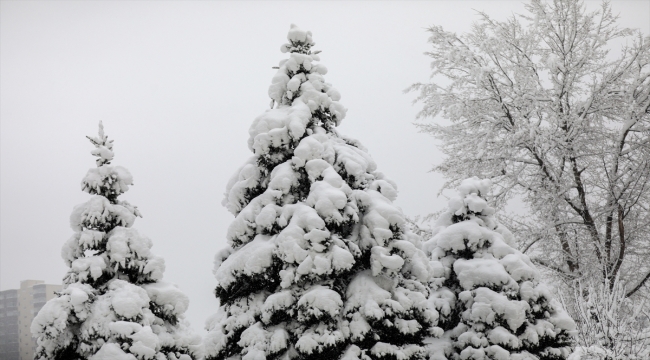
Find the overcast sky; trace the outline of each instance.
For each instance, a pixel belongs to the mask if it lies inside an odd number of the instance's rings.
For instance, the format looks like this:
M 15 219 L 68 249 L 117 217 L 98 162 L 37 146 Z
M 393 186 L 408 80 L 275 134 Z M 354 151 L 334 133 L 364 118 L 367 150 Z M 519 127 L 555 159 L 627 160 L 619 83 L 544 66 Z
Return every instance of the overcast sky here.
M 73 234 L 68 221 L 73 206 L 89 199 L 79 186 L 88 168 L 95 166 L 91 143 L 84 136 L 96 134 L 98 121 L 102 120 L 108 137 L 114 139 L 115 165 L 125 166 L 134 176 L 135 186 L 120 198 L 138 206 L 144 216 L 133 226 L 152 239 L 154 252 L 166 259 L 165 280 L 178 284 L 191 300 L 188 317 L 196 329 L 202 329 L 205 319 L 217 310 L 212 269 L 214 254 L 225 245 L 225 231 L 234 217 L 220 205 L 229 178 L 250 155 L 247 130 L 254 118 L 269 108 L 268 86 L 279 61 L 287 56 L 279 51 L 291 23 L 312 31 L 321 59 L 330 72 L 324 77 L 342 93 L 341 103 L 349 109 L 339 131 L 364 143 L 381 170 L 398 184 L 400 193 L 397 203 L 409 217 L 442 209 L 446 202 L 436 196 L 444 180 L 428 170 L 442 159 L 429 135 L 419 134 L 412 124 L 419 106 L 410 105 L 414 95 L 401 93 L 410 83 L 428 80 L 429 68 L 425 28 L 433 24 L 458 32 L 468 31 L 478 9 L 500 18 L 524 11 L 520 1 L 315 2 L 103 1 L 1 1 L 0 10 L 0 290 L 16 288 L 23 279 L 39 279 L 59 284 L 67 269 L 59 254 L 63 243 Z M 620 25 L 650 31 L 650 0 L 613 1 L 614 11 L 620 13 Z M 589 7 L 596 7 L 599 2 L 588 1 Z

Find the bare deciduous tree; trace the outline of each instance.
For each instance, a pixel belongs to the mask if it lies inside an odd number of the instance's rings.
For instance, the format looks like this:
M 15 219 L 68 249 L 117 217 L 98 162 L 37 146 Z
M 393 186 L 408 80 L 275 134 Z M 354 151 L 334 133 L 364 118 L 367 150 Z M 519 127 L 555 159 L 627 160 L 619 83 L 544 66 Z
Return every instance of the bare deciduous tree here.
M 647 306 L 647 300 L 634 297 L 626 297 L 627 290 L 616 280 L 613 287 L 603 283 L 586 283 L 577 279 L 573 293 L 563 297 L 565 306 L 578 325 L 576 358 L 582 360 L 622 360 L 647 359 L 650 355 L 650 310 Z
M 471 32 L 460 36 L 435 26 L 429 29 L 433 72 L 430 82 L 414 84 L 409 90 L 421 93 L 417 100 L 424 104 L 417 126 L 436 137 L 447 157 L 435 170 L 447 175 L 451 186 L 470 176 L 491 178 L 496 186 L 492 199 L 501 207 L 514 196 L 520 195 L 530 210 L 525 217 L 511 216 L 503 221 L 525 241 L 518 245 L 539 263 L 566 279 L 584 278 L 597 279 L 613 289 L 616 277 L 627 290 L 626 296 L 647 294 L 650 276 L 650 39 L 634 31 L 617 27 L 610 5 L 605 1 L 598 11 L 587 12 L 583 3 L 576 0 L 556 0 L 548 2 L 533 0 L 527 6 L 528 13 L 497 22 L 483 13 Z M 619 57 L 610 54 L 612 42 L 624 43 Z

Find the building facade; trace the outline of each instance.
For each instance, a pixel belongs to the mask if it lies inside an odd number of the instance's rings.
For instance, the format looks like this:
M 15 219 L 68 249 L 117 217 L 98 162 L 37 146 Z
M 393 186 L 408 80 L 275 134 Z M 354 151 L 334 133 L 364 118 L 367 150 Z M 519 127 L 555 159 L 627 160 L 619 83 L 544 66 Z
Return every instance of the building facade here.
M 40 280 L 23 280 L 20 285 L 20 289 L 15 289 L 0 291 L 0 358 L 3 360 L 33 360 L 36 344 L 35 339 L 32 337 L 30 329 L 32 320 L 38 312 L 48 300 L 54 298 L 56 292 L 62 289 L 61 285 L 46 284 Z
M 19 355 L 18 328 L 18 290 L 14 289 L 8 290 L 0 291 L 0 354 L 3 360 L 20 360 Z

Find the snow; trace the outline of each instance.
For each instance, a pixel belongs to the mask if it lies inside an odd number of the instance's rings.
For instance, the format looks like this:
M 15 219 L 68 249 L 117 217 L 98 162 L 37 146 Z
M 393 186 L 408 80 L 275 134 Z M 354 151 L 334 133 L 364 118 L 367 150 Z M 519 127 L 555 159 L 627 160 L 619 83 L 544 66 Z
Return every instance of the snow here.
M 325 222 L 318 215 L 316 211 L 312 208 L 303 204 L 290 205 L 285 206 L 278 220 L 278 224 L 285 227 L 277 236 L 275 240 L 278 246 L 277 251 L 278 255 L 284 262 L 298 264 L 303 263 L 310 253 L 307 249 L 309 245 L 307 235 L 316 230 L 321 230 L 325 229 Z M 321 235 L 327 235 L 324 231 Z M 315 233 L 309 236 L 315 235 Z
M 539 273 L 535 267 L 526 255 L 513 253 L 515 254 L 509 254 L 500 259 L 500 264 L 506 269 L 508 274 L 517 282 L 536 279 L 540 277 Z
M 370 180 L 367 174 L 376 171 L 377 165 L 367 152 L 363 150 L 348 144 L 343 140 L 340 140 L 333 143 L 334 150 L 336 151 L 337 157 L 336 165 L 341 169 L 345 170 L 346 174 L 353 177 L 355 181 L 355 184 L 363 184 L 369 180 Z
M 164 259 L 160 257 L 153 257 L 148 260 L 143 268 L 142 273 L 148 276 L 151 280 L 156 281 L 162 279 L 164 270 L 165 270 L 165 266 Z
M 295 278 L 297 279 L 295 280 L 299 280 L 301 275 L 305 275 L 310 274 L 315 267 L 314 264 L 314 257 L 310 256 L 309 257 L 302 261 L 296 270 L 296 272 L 299 276 Z
M 476 348 L 484 347 L 488 345 L 488 343 L 481 333 L 479 333 L 469 330 L 463 331 L 463 333 L 459 335 L 457 340 L 459 344 L 466 347 L 469 346 L 478 347 Z
M 399 209 L 392 205 L 392 203 L 377 191 L 369 190 L 364 191 L 354 191 L 360 206 L 367 208 L 362 223 L 373 241 L 369 244 L 381 246 L 385 246 L 388 240 L 394 236 L 391 227 L 396 228 L 403 226 L 405 221 L 403 215 Z
M 292 42 L 300 42 L 309 44 L 314 45 L 314 43 L 312 39 L 312 35 L 311 31 L 305 31 L 301 29 L 294 24 L 291 24 L 289 32 L 287 36 L 287 39 Z
M 306 354 L 317 354 L 323 352 L 328 347 L 333 347 L 344 341 L 344 334 L 339 330 L 330 329 L 325 323 L 321 323 L 313 327 L 310 328 L 302 334 L 296 342 L 295 348 L 301 353 Z
M 523 323 L 525 321 L 526 313 L 530 308 L 529 304 L 524 301 L 514 301 L 509 299 L 504 295 L 499 294 L 487 288 L 478 288 L 475 291 L 472 308 L 477 304 L 487 304 L 496 315 L 500 315 L 506 322 L 512 331 L 517 330 Z M 480 317 L 480 313 L 476 315 Z M 485 321 L 482 318 L 481 321 Z
M 69 299 L 70 303 L 75 310 L 75 312 L 79 312 L 83 311 L 82 307 L 85 302 L 89 300 L 89 296 L 88 289 L 83 289 L 75 286 L 71 286 L 67 289 L 69 292 Z
M 319 319 L 325 314 L 332 318 L 338 315 L 343 305 L 343 303 L 340 295 L 336 292 L 323 286 L 316 285 L 301 296 L 297 303 L 299 311 L 298 314 L 299 318 L 309 319 L 314 318 Z
M 516 248 L 515 247 L 516 245 L 514 236 L 510 231 L 509 229 L 502 225 L 497 225 L 494 229 L 495 232 L 499 233 L 502 237 L 503 240 L 508 247 Z
M 113 166 L 103 165 L 103 166 L 89 169 L 86 175 L 81 182 L 81 186 L 82 190 L 91 194 L 112 194 L 119 195 L 125 193 L 133 183 L 133 178 L 128 170 L 120 166 Z
M 270 198 L 264 196 L 262 197 L 258 197 L 254 199 L 242 211 L 238 213 L 236 219 L 232 222 L 227 231 L 227 237 L 228 241 L 231 246 L 238 246 L 249 243 L 254 238 L 256 227 L 255 219 L 264 206 L 272 202 Z M 269 224 L 263 222 L 264 226 Z
M 504 345 L 508 347 L 515 349 L 521 347 L 521 340 L 511 333 L 511 332 L 500 326 L 498 326 L 488 332 L 488 338 L 492 344 L 497 344 Z
M 257 160 L 257 157 L 252 157 L 232 176 L 227 185 L 225 198 L 223 199 L 222 204 L 233 214 L 237 215 L 246 204 L 247 203 L 247 199 L 245 195 L 247 191 L 256 187 L 260 179 L 260 175 L 255 164 Z
M 116 334 L 121 337 L 128 337 L 132 334 L 141 330 L 143 326 L 135 322 L 123 321 L 117 321 L 109 324 L 110 331 Z
M 148 308 L 149 302 L 150 300 L 145 290 L 138 286 L 134 285 L 122 280 L 115 280 L 110 283 L 108 293 L 111 298 L 111 305 L 116 314 L 121 317 L 127 319 L 132 319 L 139 315 L 144 308 Z
M 488 179 L 480 179 L 477 177 L 472 177 L 462 181 L 457 190 L 460 197 L 465 197 L 472 194 L 482 196 L 484 197 L 488 195 L 489 190 L 492 185 L 491 181 Z
M 469 194 L 469 195 L 465 197 L 464 201 L 467 206 L 468 210 L 469 210 L 476 213 L 481 212 L 486 208 L 487 208 L 487 203 L 486 201 L 475 194 Z
M 551 301 L 551 308 L 554 310 L 549 319 L 552 324 L 557 328 L 566 329 L 570 331 L 575 331 L 577 327 L 574 321 L 568 314 L 564 309 L 558 300 L 553 298 Z
M 395 322 L 395 326 L 397 330 L 401 333 L 406 334 L 414 334 L 421 330 L 423 328 L 417 320 L 412 320 L 396 319 Z
M 102 123 L 100 120 L 99 124 L 98 137 L 94 137 L 86 136 L 96 148 L 90 152 L 91 154 L 98 157 L 96 161 L 98 168 L 105 164 L 109 164 L 113 158 L 114 154 L 112 150 L 113 146 L 113 140 L 108 140 L 107 136 L 105 136 Z
M 354 257 L 349 250 L 343 248 L 336 245 L 333 245 L 330 252 L 332 260 L 332 268 L 335 270 L 349 270 L 353 266 L 355 262 Z
M 428 357 L 429 360 L 448 360 L 446 354 L 453 352 L 451 342 L 448 338 L 435 338 L 429 337 L 424 340 Z
M 85 319 L 88 314 L 86 301 L 89 299 L 89 294 L 93 294 L 93 289 L 87 285 L 74 284 L 61 291 L 61 296 L 48 301 L 39 312 L 39 314 L 32 323 L 30 329 L 33 335 L 42 334 L 53 338 L 66 331 L 68 316 L 73 314 L 81 319 Z
M 376 356 L 381 358 L 386 357 L 393 357 L 398 360 L 406 360 L 418 355 L 422 352 L 422 348 L 416 345 L 395 346 L 390 344 L 381 342 L 377 342 L 371 349 L 371 353 Z
M 465 215 L 470 213 L 482 213 L 485 217 L 494 214 L 494 209 L 488 205 L 484 198 L 488 194 L 491 184 L 490 180 L 486 179 L 481 180 L 476 177 L 473 177 L 462 181 L 458 188 L 458 196 L 451 198 L 448 207 L 448 211 L 456 215 Z
M 396 184 L 389 180 L 384 180 L 378 179 L 373 181 L 369 188 L 371 190 L 375 190 L 379 192 L 386 197 L 389 201 L 395 201 L 398 193 Z
M 310 181 L 313 182 L 320 177 L 323 172 L 331 166 L 327 161 L 320 159 L 314 159 L 306 162 L 304 166 L 307 173 Z M 292 159 L 292 163 L 298 164 L 297 159 Z
M 91 230 L 83 230 L 79 235 L 78 241 L 78 245 L 84 249 L 90 249 L 96 247 L 103 240 L 105 233 L 103 232 Z
M 118 344 L 112 343 L 105 343 L 98 352 L 89 358 L 89 360 L 138 360 L 134 355 L 125 353 Z
M 277 215 L 278 210 L 281 209 L 277 205 L 273 204 L 268 204 L 263 207 L 261 211 L 256 215 L 254 222 L 259 226 L 266 229 L 270 229 L 275 222 Z
M 343 217 L 340 212 L 347 204 L 348 198 L 345 189 L 349 193 L 350 191 L 348 186 L 343 190 L 332 185 L 331 182 L 323 181 L 319 181 L 312 183 L 309 196 L 306 201 L 307 205 L 314 207 L 320 217 L 324 219 L 327 223 L 333 221 L 339 223 L 343 221 Z M 344 184 L 342 181 L 336 185 L 343 186 Z M 330 170 L 331 168 L 325 169 Z
M 454 272 L 456 273 L 461 286 L 466 290 L 471 290 L 478 286 L 490 286 L 494 284 L 516 288 L 517 286 L 506 271 L 502 265 L 492 259 L 472 259 L 468 260 L 462 259 L 457 259 L 453 265 Z
M 485 350 L 481 348 L 476 349 L 472 347 L 468 347 L 466 348 L 460 352 L 460 359 L 464 360 L 469 359 L 477 360 L 482 359 L 480 360 L 485 359 Z
M 261 235 L 257 235 L 254 240 L 247 244 L 239 251 L 234 253 L 223 262 L 216 271 L 215 275 L 218 282 L 219 286 L 226 288 L 230 287 L 236 281 L 239 276 L 251 276 L 264 273 L 272 263 L 273 254 L 275 247 L 269 236 Z
M 268 95 L 278 104 L 295 105 L 297 99 L 301 103 L 306 104 L 312 112 L 321 107 L 328 108 L 335 117 L 335 122 L 337 126 L 345 116 L 346 109 L 338 103 L 340 95 L 337 91 L 332 89 L 329 84 L 324 82 L 322 75 L 327 74 L 327 69 L 321 64 L 312 63 L 321 59 L 317 55 L 303 52 L 313 46 L 310 33 L 295 27 L 289 36 L 290 44 L 285 44 L 280 48 L 284 52 L 291 52 L 289 58 L 280 62 L 278 72 L 274 77 Z M 302 68 L 307 71 L 308 75 L 298 71 Z M 296 39 L 305 39 L 304 42 Z
M 357 312 L 368 319 L 378 320 L 383 318 L 385 314 L 383 308 L 394 304 L 389 301 L 391 298 L 391 293 L 385 289 L 381 287 L 381 279 L 376 279 L 368 270 L 357 274 L 352 280 L 348 286 L 346 294 L 345 313 Z M 365 319 L 355 319 L 363 325 Z M 355 320 L 350 323 L 351 328 L 355 326 Z
M 263 292 L 252 294 L 246 297 L 241 297 L 233 301 L 226 312 L 223 307 L 212 317 L 206 322 L 206 328 L 209 332 L 204 339 L 204 344 L 206 352 L 206 356 L 213 355 L 222 350 L 231 336 L 237 331 L 250 326 L 256 323 L 256 317 L 260 316 L 263 307 L 265 303 L 264 300 L 269 294 Z
M 381 273 L 384 268 L 391 270 L 396 270 L 401 269 L 404 264 L 404 260 L 400 256 L 395 254 L 391 255 L 388 249 L 384 247 L 380 246 L 374 246 L 371 251 L 371 266 L 374 277 L 375 276 Z
M 138 331 L 131 335 L 130 337 L 133 341 L 133 345 L 129 348 L 130 352 L 134 354 L 140 358 L 152 358 L 156 354 L 156 350 L 160 347 L 158 336 L 154 334 L 150 326 L 144 326 Z
M 150 250 L 153 245 L 150 239 L 139 234 L 137 230 L 118 226 L 113 229 L 108 235 L 108 242 L 106 246 L 111 261 L 118 263 L 123 263 L 128 257 L 147 258 L 150 254 Z
M 301 138 L 305 133 L 308 122 L 311 115 L 309 108 L 304 104 L 299 103 L 295 106 L 268 110 L 263 114 L 256 118 L 249 130 L 249 148 L 256 154 L 268 153 L 271 145 L 277 148 L 285 147 L 293 141 Z
M 399 255 L 404 262 L 401 268 L 402 273 L 406 276 L 407 274 L 416 279 L 424 283 L 428 281 L 433 274 L 433 269 L 428 261 L 425 254 L 421 250 L 419 244 L 414 244 L 408 240 L 399 240 L 393 241 L 389 247 L 392 251 Z
M 361 350 L 358 346 L 354 345 L 350 345 L 347 349 L 341 358 L 341 360 L 361 360 L 361 354 L 362 354 Z
M 100 195 L 95 195 L 88 201 L 82 204 L 78 205 L 74 208 L 70 218 L 70 223 L 73 230 L 80 231 L 84 229 L 101 230 L 104 224 L 115 224 L 127 227 L 132 226 L 135 220 L 136 215 L 125 207 L 117 204 L 111 204 L 109 200 L 105 197 Z
M 276 313 L 282 310 L 289 309 L 296 302 L 291 290 L 285 290 L 270 295 L 266 298 L 262 310 L 262 320 L 266 323 L 270 322 L 271 316 Z
M 241 340 L 237 343 L 245 350 L 242 351 L 243 355 L 242 359 L 250 359 L 254 360 L 259 359 L 265 360 L 265 350 L 273 354 L 278 352 L 287 348 L 289 337 L 287 331 L 279 327 L 273 327 L 266 331 L 259 322 L 244 331 L 241 336 Z
M 101 276 L 106 268 L 106 261 L 104 256 L 92 256 L 90 257 L 81 258 L 74 260 L 71 264 L 71 269 L 78 274 L 80 279 L 87 279 L 87 276 L 90 275 L 94 281 Z
M 185 312 L 189 305 L 189 299 L 176 285 L 164 282 L 158 282 L 149 284 L 141 286 L 146 290 L 147 294 L 151 301 L 161 306 L 166 306 L 172 310 L 174 314 L 179 315 Z
M 479 223 L 472 221 L 455 223 L 447 227 L 432 238 L 423 244 L 423 249 L 430 254 L 436 246 L 445 251 L 457 252 L 468 249 L 475 251 L 487 244 L 496 242 L 496 239 L 501 235 L 483 227 Z

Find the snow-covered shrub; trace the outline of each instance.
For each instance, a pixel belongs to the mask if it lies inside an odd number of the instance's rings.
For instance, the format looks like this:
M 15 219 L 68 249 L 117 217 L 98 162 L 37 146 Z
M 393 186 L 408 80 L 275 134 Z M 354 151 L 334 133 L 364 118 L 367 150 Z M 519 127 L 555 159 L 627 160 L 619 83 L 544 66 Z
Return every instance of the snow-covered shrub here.
M 131 227 L 136 217 L 140 216 L 138 209 L 125 201 L 116 200 L 118 196 L 127 191 L 133 180 L 128 170 L 119 166 L 111 166 L 113 142 L 105 136 L 100 121 L 98 137 L 88 137 L 97 148 L 91 152 L 97 157 L 97 168 L 90 169 L 81 184 L 82 190 L 93 195 L 88 201 L 75 207 L 70 218 L 71 226 L 76 233 L 64 244 L 62 256 L 69 270 L 64 279 L 64 288 L 57 297 L 47 302 L 32 322 L 31 329 L 38 345 L 34 359 L 86 360 L 189 360 L 197 358 L 200 347 L 200 337 L 192 333 L 184 316 L 190 300 L 174 285 L 163 282 L 164 260 L 151 253 L 152 241 Z
M 565 359 L 571 353 L 575 324 L 562 307 L 552 296 L 548 288 L 539 282 L 540 275 L 527 256 L 513 248 L 513 235 L 493 217 L 494 209 L 487 204 L 486 197 L 491 181 L 472 178 L 462 182 L 458 190 L 458 196 L 450 199 L 447 211 L 438 218 L 432 231 L 433 237 L 423 244 L 423 249 L 431 259 L 434 272 L 431 283 L 430 306 L 439 312 L 439 325 L 445 332 L 440 338 L 428 339 L 429 359 L 434 360 L 452 359 L 545 360 Z
M 646 300 L 639 297 L 630 297 L 626 296 L 627 291 L 617 277 L 614 282 L 614 286 L 610 288 L 609 282 L 605 283 L 592 283 L 586 284 L 582 281 L 575 282 L 573 296 L 567 296 L 563 298 L 569 312 L 578 323 L 577 348 L 569 360 L 635 360 L 650 359 L 650 309 Z
M 229 246 L 216 256 L 214 273 L 218 282 L 215 292 L 220 301 L 220 309 L 207 323 L 208 334 L 205 340 L 206 359 L 396 359 L 405 360 L 426 358 L 422 339 L 442 332 L 435 327 L 438 315 L 435 309 L 428 307 L 428 281 L 431 269 L 419 245 L 419 238 L 408 231 L 403 214 L 392 202 L 397 196 L 396 185 L 375 169 L 376 165 L 364 147 L 357 141 L 339 134 L 336 127 L 346 115 L 346 109 L 339 103 L 340 95 L 323 77 L 327 71 L 311 48 L 314 44 L 311 33 L 292 25 L 288 35 L 289 42 L 280 49 L 291 54 L 281 62 L 268 92 L 275 107 L 257 117 L 250 128 L 249 148 L 254 154 L 234 175 L 228 185 L 223 204 L 236 216 L 227 233 Z

